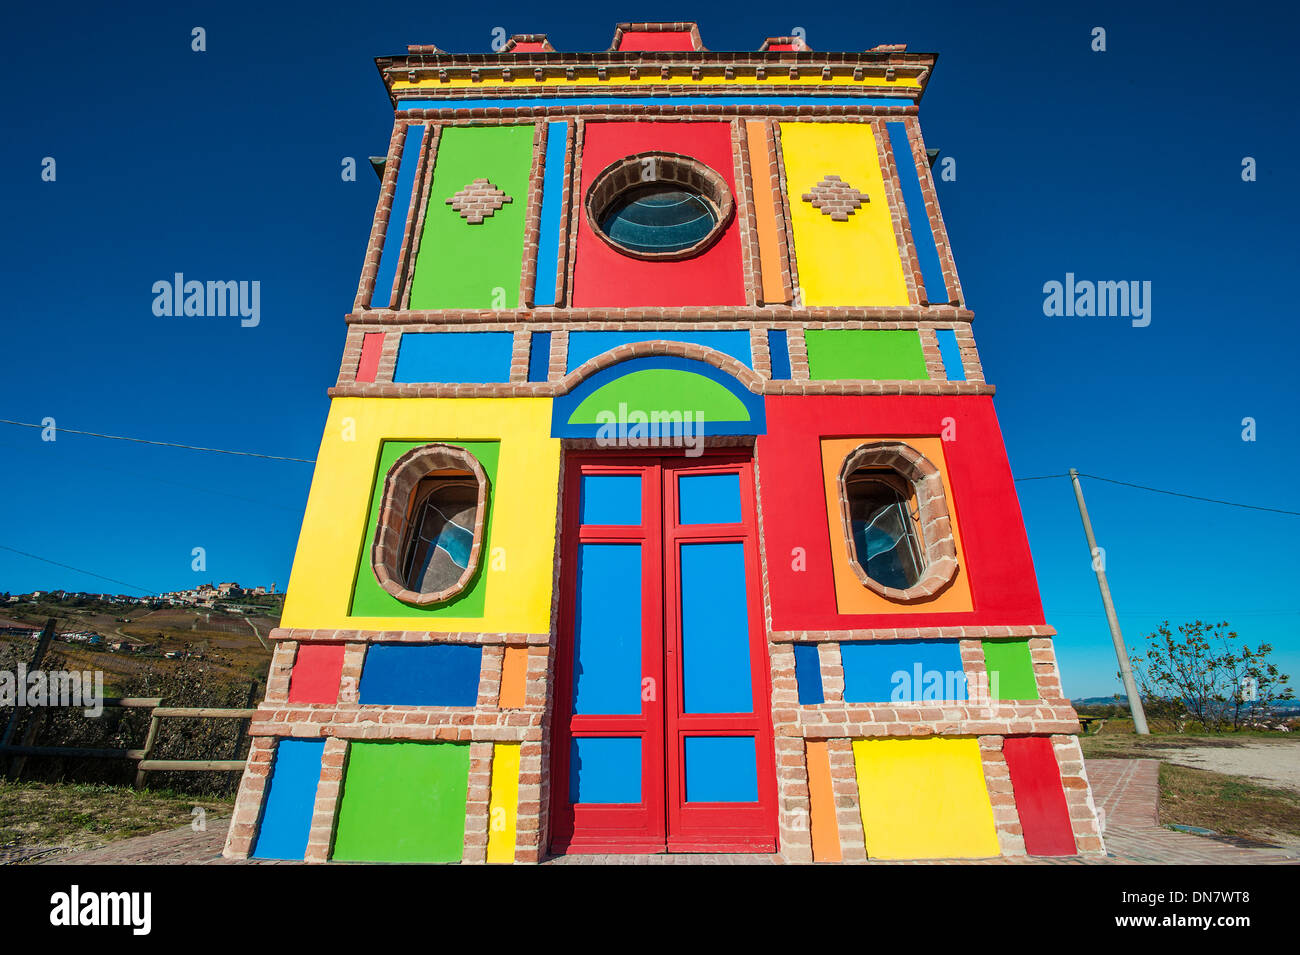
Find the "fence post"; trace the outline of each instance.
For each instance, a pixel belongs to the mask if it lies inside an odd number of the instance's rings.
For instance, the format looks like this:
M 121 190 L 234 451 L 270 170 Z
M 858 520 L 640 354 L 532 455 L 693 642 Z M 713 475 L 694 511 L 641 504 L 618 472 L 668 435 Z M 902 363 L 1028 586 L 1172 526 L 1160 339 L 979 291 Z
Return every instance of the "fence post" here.
M 137 764 L 137 770 L 134 783 L 134 788 L 142 788 L 145 783 L 147 771 L 139 767 L 150 758 L 156 741 L 160 723 L 160 719 L 155 713 L 157 707 L 150 707 L 150 722 L 139 762 Z

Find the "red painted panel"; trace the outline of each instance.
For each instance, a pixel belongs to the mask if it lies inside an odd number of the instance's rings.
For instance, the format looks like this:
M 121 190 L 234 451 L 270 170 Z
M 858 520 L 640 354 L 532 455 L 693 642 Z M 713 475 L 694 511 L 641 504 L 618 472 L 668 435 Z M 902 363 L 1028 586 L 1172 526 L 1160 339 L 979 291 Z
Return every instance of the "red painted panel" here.
M 689 31 L 674 32 L 656 31 L 632 31 L 621 34 L 618 51 L 690 51 L 694 49 L 692 37 Z
M 301 644 L 298 650 L 291 675 L 288 702 L 301 704 L 324 703 L 334 704 L 338 701 L 344 654 L 344 646 L 335 644 Z
M 362 349 L 355 380 L 359 383 L 373 383 L 376 379 L 385 336 L 383 332 L 365 333 L 363 337 Z
M 986 396 L 934 397 L 903 396 L 768 396 L 766 403 L 768 433 L 756 441 L 773 625 L 775 630 L 820 630 L 957 625 L 1030 625 L 1043 623 L 1043 614 L 1030 552 L 1009 467 L 991 399 Z M 820 451 L 822 437 L 885 436 L 941 436 L 949 418 L 957 438 L 944 444 L 949 482 L 948 507 L 957 514 L 974 611 L 957 613 L 841 614 L 837 609 L 831 563 L 831 530 L 828 524 Z M 794 548 L 802 548 L 807 558 L 803 572 L 792 569 Z
M 545 50 L 544 44 L 540 41 L 522 41 L 517 43 L 511 48 L 510 52 L 518 53 L 523 52 L 541 52 Z
M 730 124 L 715 122 L 588 122 L 585 127 L 582 161 L 582 183 L 576 251 L 573 298 L 575 306 L 673 306 L 744 305 L 745 293 L 738 220 L 735 216 L 725 231 L 707 251 L 690 259 L 671 262 L 652 262 L 627 256 L 615 251 L 593 233 L 586 219 L 585 203 L 581 201 L 594 178 L 609 164 L 626 156 L 650 150 L 668 151 L 692 157 L 718 172 L 736 195 Z
M 1043 737 L 1007 737 L 1004 742 L 1003 752 L 1009 769 L 1027 853 L 1036 856 L 1075 855 L 1076 848 L 1059 769 L 1050 739 Z

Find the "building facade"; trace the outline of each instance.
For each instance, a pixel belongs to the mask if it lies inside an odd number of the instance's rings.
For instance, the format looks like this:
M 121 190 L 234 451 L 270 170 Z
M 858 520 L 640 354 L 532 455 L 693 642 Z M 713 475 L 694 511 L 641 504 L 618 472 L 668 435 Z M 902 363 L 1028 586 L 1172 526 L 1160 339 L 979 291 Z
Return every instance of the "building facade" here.
M 268 682 L 227 842 L 226 855 L 330 861 L 534 862 L 562 853 L 755 852 L 794 862 L 1089 854 L 1104 850 L 1069 703 L 1064 697 L 1011 475 L 938 202 L 917 110 L 937 59 L 892 44 L 861 53 L 820 53 L 792 37 L 769 38 L 756 53 L 709 52 L 693 23 L 621 24 L 607 53 L 557 53 L 544 35 L 515 36 L 494 54 L 453 54 L 425 45 L 377 62 L 396 114 L 376 214 L 314 476 Z

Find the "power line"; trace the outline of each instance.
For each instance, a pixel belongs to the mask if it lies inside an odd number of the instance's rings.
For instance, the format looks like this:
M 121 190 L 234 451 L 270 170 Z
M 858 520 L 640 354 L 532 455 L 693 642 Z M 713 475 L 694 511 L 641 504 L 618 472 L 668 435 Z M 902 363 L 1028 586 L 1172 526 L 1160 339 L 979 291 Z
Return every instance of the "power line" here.
M 54 426 L 57 433 L 61 432 L 136 443 L 184 449 L 291 462 L 314 464 L 314 459 L 306 459 L 208 447 L 195 446 L 186 444 L 107 434 Z M 32 423 L 0 419 L 0 423 L 43 430 L 46 426 Z
M 20 555 L 60 567 L 103 580 L 120 584 L 149 595 L 161 592 L 102 575 L 10 547 L 6 545 L 0 544 L 0 548 Z
M 1117 485 L 1171 496 L 1240 508 L 1294 516 L 1300 516 L 1300 511 L 1295 511 L 1229 501 L 1194 495 L 1127 482 L 1079 472 L 1079 476 Z M 1069 477 L 1067 473 L 1018 478 L 1013 478 L 1015 482 L 1035 481 Z
M 1300 511 L 1295 511 L 1234 502 L 1188 494 L 1120 481 L 1080 472 L 1080 476 L 1114 484 L 1172 496 L 1246 509 L 1256 510 L 1295 516 L 1300 516 Z

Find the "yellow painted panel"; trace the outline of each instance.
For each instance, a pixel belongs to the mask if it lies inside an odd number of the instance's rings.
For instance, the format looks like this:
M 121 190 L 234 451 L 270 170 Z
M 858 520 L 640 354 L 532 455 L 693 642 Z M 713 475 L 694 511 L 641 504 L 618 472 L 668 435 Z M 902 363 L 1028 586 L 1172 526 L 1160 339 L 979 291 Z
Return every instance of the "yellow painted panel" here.
M 873 130 L 868 123 L 782 123 L 780 127 L 795 255 L 803 304 L 810 306 L 899 306 L 908 304 L 908 293 Z M 870 199 L 844 221 L 835 221 L 801 198 L 828 175 L 835 175 Z
M 605 80 L 599 80 L 592 75 L 577 74 L 572 81 L 561 75 L 548 75 L 539 81 L 532 76 L 531 68 L 521 68 L 518 79 L 507 82 L 500 80 L 483 80 L 476 82 L 466 77 L 453 77 L 444 82 L 435 77 L 420 79 L 413 83 L 408 80 L 396 80 L 393 85 L 394 91 L 456 88 L 474 88 L 495 91 L 509 90 L 525 93 L 531 88 L 562 87 L 570 88 L 581 87 L 585 93 L 598 95 L 601 88 L 635 86 L 647 88 L 670 84 L 675 86 L 696 85 L 729 85 L 746 86 L 761 85 L 775 88 L 868 89 L 886 96 L 891 89 L 919 89 L 920 84 L 915 77 L 899 77 L 889 82 L 882 76 L 866 76 L 860 81 L 851 80 L 846 76 L 834 77 L 830 80 L 821 80 L 820 76 L 791 79 L 787 73 L 779 73 L 774 67 L 762 81 L 752 75 L 735 77 L 727 81 L 722 70 L 702 70 L 700 80 L 692 79 L 689 71 L 680 71 L 668 81 L 661 79 L 657 70 L 643 70 L 636 80 L 627 75 L 611 75 Z
M 551 398 L 337 398 L 333 399 L 312 482 L 280 625 L 293 628 L 544 633 L 549 632 L 561 442 L 549 437 Z M 500 453 L 492 503 L 494 509 L 491 552 L 484 555 L 488 577 L 484 613 L 482 617 L 354 617 L 348 614 L 353 583 L 364 538 L 380 447 L 384 440 L 500 440 Z M 369 572 L 369 560 L 361 560 L 361 573 Z
M 491 791 L 489 817 L 489 836 L 487 848 L 487 863 L 514 863 L 515 855 L 520 759 L 520 743 L 497 743 L 494 747 L 494 752 L 491 777 Z
M 850 564 L 848 542 L 844 539 L 839 501 L 838 480 L 839 470 L 848 454 L 859 445 L 878 439 L 873 437 L 823 439 L 821 450 L 834 582 L 838 612 L 845 614 L 905 614 L 963 612 L 973 609 L 956 506 L 950 492 L 942 439 L 935 437 L 916 437 L 880 439 L 902 441 L 921 453 L 939 470 L 945 491 L 959 568 L 952 584 L 934 599 L 912 604 L 897 603 L 875 593 L 862 584 Z
M 987 791 L 978 741 L 972 738 L 855 739 L 853 747 L 867 853 L 870 858 L 899 859 L 982 858 L 1000 855 L 991 804 Z

